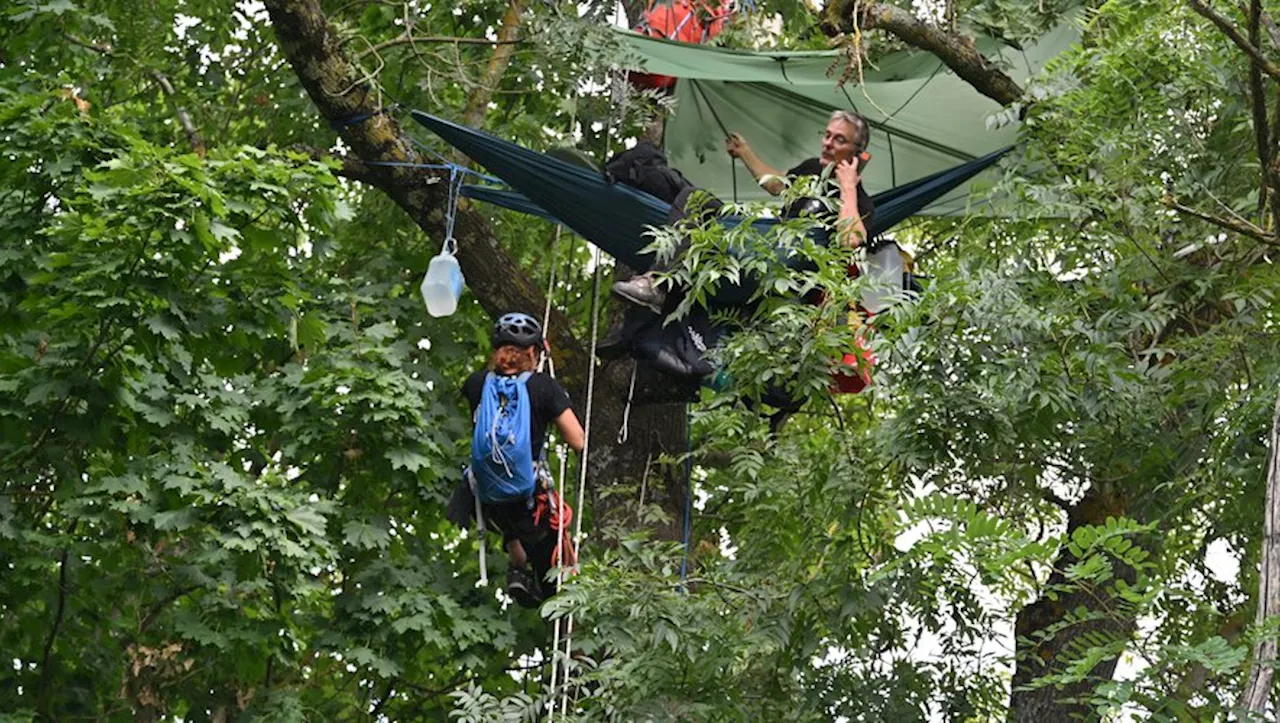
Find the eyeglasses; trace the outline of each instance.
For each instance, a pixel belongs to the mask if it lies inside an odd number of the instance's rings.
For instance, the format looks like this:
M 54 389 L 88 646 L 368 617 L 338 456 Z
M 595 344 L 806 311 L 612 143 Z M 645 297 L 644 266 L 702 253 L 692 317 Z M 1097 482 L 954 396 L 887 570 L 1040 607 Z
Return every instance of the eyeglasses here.
M 819 136 L 823 142 L 830 141 L 836 145 L 841 146 L 853 145 L 853 141 L 852 141 L 841 134 L 832 134 L 824 130 L 819 135 Z

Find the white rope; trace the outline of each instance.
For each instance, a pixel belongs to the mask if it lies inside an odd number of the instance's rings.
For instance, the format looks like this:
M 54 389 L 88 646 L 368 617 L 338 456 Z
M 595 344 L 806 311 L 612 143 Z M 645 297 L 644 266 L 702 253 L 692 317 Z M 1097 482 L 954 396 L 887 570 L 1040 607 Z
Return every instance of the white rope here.
M 550 268 L 543 319 L 544 339 L 548 337 L 550 314 L 555 286 L 555 251 L 562 234 L 562 226 L 557 222 L 549 256 Z M 562 621 L 557 620 L 554 626 L 551 679 L 551 703 L 548 720 L 554 720 L 556 713 L 556 691 L 559 674 L 559 656 Z M 560 556 L 556 579 L 556 592 L 559 593 L 565 579 L 566 557 L 565 535 L 561 516 L 561 529 L 556 530 L 557 544 L 560 548 Z M 569 130 L 571 142 L 577 131 L 577 91 L 576 86 L 573 93 Z M 565 481 L 567 466 L 566 454 L 560 454 L 559 491 L 567 492 Z M 556 373 L 549 349 L 544 342 L 544 355 L 539 365 L 540 372 L 544 363 L 548 366 L 550 374 L 555 379 Z M 589 370 L 588 403 L 586 414 L 586 424 L 589 429 L 590 417 L 590 384 L 591 374 Z M 572 244 L 566 264 L 566 276 L 576 248 L 576 244 Z M 586 440 L 584 431 L 584 445 L 581 464 L 585 469 Z M 574 548 L 575 570 L 577 562 L 577 546 L 575 541 Z M 582 515 L 580 498 L 577 514 Z M 567 686 L 568 675 L 566 666 L 565 677 Z
M 595 265 L 592 288 L 591 335 L 586 402 L 586 410 L 583 428 L 584 434 L 576 506 L 575 526 L 573 544 L 575 551 L 579 551 L 581 547 L 586 478 L 588 473 L 589 450 L 596 364 L 594 352 L 598 339 L 600 289 L 602 268 L 600 251 L 597 246 L 592 254 Z M 568 699 L 568 685 L 570 670 L 574 616 L 571 612 L 566 621 L 563 652 L 564 656 L 563 677 L 559 710 L 567 715 Z M 557 707 L 554 696 L 558 686 L 553 673 L 552 686 L 552 720 L 557 712 Z M 580 554 L 574 559 L 573 574 L 577 574 L 580 568 Z M 553 672 L 561 651 L 557 646 L 553 666 Z
M 594 268 L 592 290 L 591 321 L 591 339 L 588 354 L 589 359 L 583 453 L 581 461 L 577 502 L 578 513 L 575 522 L 574 547 L 578 551 L 581 546 L 583 514 L 583 505 L 588 467 L 588 456 L 595 375 L 595 351 L 598 341 L 598 332 L 601 271 L 602 273 L 601 252 L 598 246 L 593 246 Z M 568 683 L 570 671 L 574 616 L 572 611 L 567 618 L 565 641 L 564 685 L 561 692 L 561 709 L 567 716 L 568 700 Z M 605 150 L 604 157 L 607 162 L 611 148 L 613 118 L 611 113 L 610 121 L 605 130 Z M 574 575 L 579 571 L 580 561 L 580 556 L 574 562 Z M 615 90 L 619 87 L 615 73 Z
M 649 475 L 652 458 L 651 450 L 646 456 L 646 462 L 642 477 L 639 501 L 638 505 L 642 513 L 645 502 L 647 486 L 647 480 Z
M 552 686 L 552 700 L 551 717 L 555 716 L 555 698 L 554 693 L 558 672 L 561 623 L 557 620 L 554 626 L 551 676 Z M 564 580 L 565 556 L 566 552 L 564 544 L 565 540 L 563 529 L 556 530 L 557 538 L 557 543 L 560 547 L 560 558 L 556 578 L 556 592 L 559 593 Z M 559 454 L 559 489 L 564 489 L 564 482 L 566 474 L 566 454 Z M 563 527 L 563 517 L 561 517 L 561 526 Z
M 474 476 L 468 468 L 467 473 L 468 483 L 471 489 L 475 505 L 475 513 L 479 546 L 480 586 L 488 586 L 486 551 L 486 538 L 487 530 L 478 489 Z
M 638 363 L 633 363 L 627 400 L 624 410 L 621 424 L 617 438 L 617 443 L 622 444 L 626 443 L 629 437 L 629 418 L 633 400 L 637 375 Z
M 580 467 L 573 546 L 576 554 L 581 548 L 586 478 L 588 473 L 589 449 L 596 365 L 595 352 L 598 341 L 601 274 L 602 270 L 601 252 L 598 246 L 593 246 L 593 275 L 590 332 L 590 345 L 588 349 L 588 373 L 586 399 L 586 410 L 583 428 L 583 449 L 580 460 Z M 570 669 L 572 662 L 572 635 L 574 627 L 574 615 L 571 611 L 566 620 L 563 673 L 564 684 L 560 689 L 559 710 L 567 716 Z M 553 659 L 552 695 L 551 720 L 555 718 L 557 707 L 555 698 L 557 686 L 555 672 L 556 662 L 561 650 L 557 646 Z M 605 130 L 605 149 L 604 158 L 607 163 L 611 147 L 614 116 L 610 113 Z M 612 92 L 616 95 L 620 90 L 626 93 L 614 68 Z M 573 574 L 578 574 L 580 567 L 580 553 L 574 559 Z M 624 94 L 621 102 L 627 100 Z M 560 633 L 557 626 L 556 637 Z
M 542 321 L 542 325 L 544 341 L 544 348 L 536 370 L 541 374 L 548 366 L 551 377 L 555 378 L 555 371 L 554 362 L 547 343 L 550 317 L 556 278 L 556 265 L 555 252 L 562 233 L 562 227 L 557 222 L 549 254 L 549 276 Z

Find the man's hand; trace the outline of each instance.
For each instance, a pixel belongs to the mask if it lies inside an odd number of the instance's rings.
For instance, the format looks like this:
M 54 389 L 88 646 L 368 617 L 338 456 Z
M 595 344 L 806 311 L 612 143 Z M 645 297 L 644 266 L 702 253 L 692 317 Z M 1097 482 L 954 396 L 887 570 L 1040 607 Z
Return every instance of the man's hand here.
M 725 148 L 727 153 L 734 158 L 742 158 L 745 154 L 750 153 L 750 147 L 744 138 L 739 133 L 732 133 L 725 138 Z
M 859 159 L 856 157 L 839 163 L 835 170 L 836 179 L 842 191 L 856 192 L 860 179 Z M 866 156 L 866 160 L 869 160 L 869 156 L 864 152 L 862 155 Z
M 741 160 L 756 181 L 760 182 L 762 188 L 772 195 L 777 195 L 783 191 L 784 183 L 781 178 L 782 172 L 766 164 L 757 156 L 744 138 L 739 133 L 731 133 L 725 139 L 725 150 L 733 158 Z

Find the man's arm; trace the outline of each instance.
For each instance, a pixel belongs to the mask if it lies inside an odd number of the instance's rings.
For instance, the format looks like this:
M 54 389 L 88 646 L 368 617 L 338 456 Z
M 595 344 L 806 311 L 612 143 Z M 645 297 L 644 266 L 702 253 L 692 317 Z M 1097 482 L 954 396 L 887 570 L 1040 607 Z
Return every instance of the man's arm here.
M 757 182 L 771 195 L 778 195 L 785 189 L 785 184 L 782 179 L 783 172 L 763 162 L 740 134 L 732 133 L 725 140 L 726 150 L 731 156 L 742 160 Z M 768 180 L 761 182 L 762 177 L 771 176 Z
M 857 248 L 866 240 L 867 232 L 859 205 L 858 190 L 860 175 L 856 159 L 842 162 L 836 167 L 836 175 L 840 191 L 840 209 L 838 218 L 837 235 L 842 245 L 851 248 Z

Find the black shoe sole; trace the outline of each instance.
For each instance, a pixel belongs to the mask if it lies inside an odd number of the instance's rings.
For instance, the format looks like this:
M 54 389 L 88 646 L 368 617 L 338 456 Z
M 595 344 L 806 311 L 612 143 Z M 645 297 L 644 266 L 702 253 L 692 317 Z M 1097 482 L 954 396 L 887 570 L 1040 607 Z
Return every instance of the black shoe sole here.
M 507 587 L 507 592 L 521 607 L 530 609 L 536 608 L 541 604 L 541 600 L 531 591 L 522 585 L 515 585 Z
M 507 592 L 520 606 L 527 608 L 536 608 L 542 602 L 537 583 L 526 570 L 516 568 L 509 573 Z
M 625 301 L 634 305 L 648 309 L 656 314 L 662 314 L 662 309 L 661 304 L 658 304 L 638 298 L 618 289 L 614 288 L 612 293 Z

